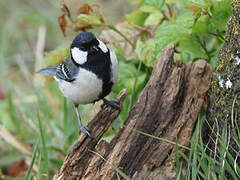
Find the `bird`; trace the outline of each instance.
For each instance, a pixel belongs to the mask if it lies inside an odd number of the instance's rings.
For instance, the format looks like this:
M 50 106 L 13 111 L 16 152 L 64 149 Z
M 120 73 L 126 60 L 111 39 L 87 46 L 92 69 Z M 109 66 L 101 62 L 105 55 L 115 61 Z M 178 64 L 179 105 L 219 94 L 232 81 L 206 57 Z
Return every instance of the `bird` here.
M 71 44 L 70 49 L 70 54 L 61 64 L 47 67 L 39 70 L 37 73 L 54 77 L 58 84 L 58 86 L 61 92 L 66 99 L 70 100 L 74 105 L 78 121 L 79 134 L 82 132 L 91 137 L 91 130 L 87 127 L 82 125 L 80 114 L 78 108 L 80 104 L 90 104 L 102 100 L 104 105 L 112 106 L 113 108 L 120 109 L 120 105 L 117 101 L 111 100 L 106 99 L 106 97 L 112 90 L 116 83 L 118 79 L 118 61 L 114 51 L 112 51 L 99 39 L 91 32 L 81 32 L 74 38 Z

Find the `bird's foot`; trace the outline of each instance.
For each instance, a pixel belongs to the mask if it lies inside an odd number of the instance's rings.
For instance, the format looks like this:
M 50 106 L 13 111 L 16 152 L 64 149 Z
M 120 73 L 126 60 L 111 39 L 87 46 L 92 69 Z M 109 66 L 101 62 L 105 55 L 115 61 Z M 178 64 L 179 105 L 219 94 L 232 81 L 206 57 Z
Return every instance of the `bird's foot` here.
M 87 127 L 82 125 L 83 126 L 79 126 L 79 131 L 78 131 L 80 135 L 82 131 L 84 133 L 87 134 L 90 138 L 91 136 L 91 132 L 90 134 L 91 130 Z
M 107 105 L 112 107 L 118 110 L 120 110 L 120 106 L 119 102 L 113 100 L 113 101 L 108 100 L 104 98 L 103 100 L 104 102 L 101 106 L 102 109 Z

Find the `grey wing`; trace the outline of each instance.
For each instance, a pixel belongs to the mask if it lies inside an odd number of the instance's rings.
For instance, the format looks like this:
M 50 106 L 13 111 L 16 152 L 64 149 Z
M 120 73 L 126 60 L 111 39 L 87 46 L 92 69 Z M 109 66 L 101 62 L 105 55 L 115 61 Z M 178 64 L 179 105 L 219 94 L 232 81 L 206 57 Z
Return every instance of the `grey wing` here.
M 64 62 L 57 67 L 56 72 L 56 78 L 70 82 L 74 81 L 76 76 L 78 72 L 78 67 L 72 62 L 70 58 L 67 58 Z
M 56 76 L 56 71 L 58 67 L 58 65 L 56 66 L 50 66 L 45 68 L 38 71 L 37 73 L 51 76 Z

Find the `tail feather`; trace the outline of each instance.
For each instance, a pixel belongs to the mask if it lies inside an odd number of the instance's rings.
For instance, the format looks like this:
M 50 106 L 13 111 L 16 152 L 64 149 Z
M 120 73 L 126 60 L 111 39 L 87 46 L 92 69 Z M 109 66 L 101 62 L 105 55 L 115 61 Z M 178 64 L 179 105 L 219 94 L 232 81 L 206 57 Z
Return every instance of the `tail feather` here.
M 51 76 L 56 76 L 56 71 L 58 66 L 51 66 L 47 67 L 38 71 L 37 73 Z

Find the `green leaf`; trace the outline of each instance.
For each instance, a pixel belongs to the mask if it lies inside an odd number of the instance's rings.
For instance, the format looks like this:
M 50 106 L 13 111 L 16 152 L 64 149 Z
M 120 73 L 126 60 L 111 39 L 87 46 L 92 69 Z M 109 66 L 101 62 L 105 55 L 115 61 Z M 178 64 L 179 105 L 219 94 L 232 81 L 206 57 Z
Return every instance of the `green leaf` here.
M 151 13 L 147 18 L 145 21 L 144 25 L 147 26 L 154 26 L 158 25 L 163 17 L 162 13 L 158 11 L 157 12 Z
M 153 6 L 149 5 L 145 5 L 141 6 L 140 10 L 146 13 L 149 13 L 149 15 L 146 19 L 144 25 L 147 26 L 153 26 L 158 25 L 161 20 L 163 17 L 163 16 L 160 10 L 157 8 Z
M 231 1 L 229 0 L 221 0 L 223 1 L 219 1 L 212 3 L 212 5 L 210 7 L 210 12 L 208 13 L 212 15 L 201 15 L 199 18 L 197 17 L 193 26 L 193 33 L 208 33 L 212 32 L 216 30 L 225 30 L 228 18 L 231 16 L 232 12 Z M 199 15 L 200 14 L 196 15 L 199 16 Z
M 201 16 L 201 10 L 199 10 L 196 14 L 194 18 L 194 25 L 196 23 Z
M 156 31 L 156 42 L 155 51 L 153 57 L 154 58 L 156 59 L 161 52 L 170 44 L 176 43 L 183 39 L 188 35 L 191 34 L 192 30 L 191 28 L 193 23 L 193 18 L 191 12 L 188 11 L 183 13 L 175 20 L 169 21 L 159 25 Z
M 143 5 L 147 5 L 152 6 L 156 8 L 161 9 L 165 3 L 165 1 L 163 0 L 144 0 Z
M 143 26 L 145 21 L 149 14 L 144 12 L 141 10 L 135 10 L 137 11 L 133 11 L 131 14 L 127 15 L 126 16 L 127 21 L 130 23 L 131 23 L 135 24 L 139 26 Z
M 204 7 L 205 5 L 205 0 L 190 0 L 191 3 L 192 1 L 192 3 L 197 5 L 201 7 Z
M 149 5 L 143 5 L 140 7 L 140 11 L 141 10 L 144 12 L 148 13 L 159 12 L 159 9 L 153 6 Z
M 187 36 L 186 38 L 182 39 L 179 43 L 178 49 L 183 53 L 187 53 L 190 54 L 190 58 L 188 60 L 198 59 L 200 59 L 198 58 L 207 59 L 207 56 L 201 46 L 198 41 L 195 40 L 193 36 Z
M 209 27 L 209 31 L 215 30 L 217 29 L 221 29 L 225 28 L 225 27 L 227 23 L 228 18 L 230 17 L 232 13 L 232 9 L 231 2 L 230 0 L 224 0 L 220 1 L 214 2 L 210 9 L 212 14 L 212 16 L 209 20 L 208 23 Z
M 211 59 L 209 63 L 210 63 L 213 68 L 215 68 L 217 64 L 219 58 L 219 54 L 221 53 L 219 53 L 222 48 L 223 44 L 219 46 L 215 51 L 213 55 L 213 57 L 211 57 Z
M 137 5 L 141 3 L 142 3 L 143 0 L 127 0 L 128 3 L 136 5 L 137 3 Z
M 149 39 L 145 42 L 141 41 L 142 40 L 137 40 L 135 52 L 137 56 L 138 59 L 143 62 L 146 66 L 151 67 L 153 67 L 154 63 L 153 59 L 151 57 L 155 47 L 155 43 L 154 39 Z
M 139 88 L 145 79 L 146 78 L 146 74 L 141 72 L 138 73 L 137 67 L 133 64 L 129 62 L 130 63 L 120 62 L 119 63 L 119 79 L 116 85 L 116 88 L 120 90 L 120 89 L 127 88 L 129 94 L 130 94 L 133 92 L 136 78 L 137 75 L 138 79 L 136 86 L 136 89 L 140 89 Z
M 76 25 L 80 28 L 91 26 L 98 26 L 102 24 L 102 23 L 98 16 L 94 14 L 81 14 L 78 16 L 77 17 Z
M 47 52 L 45 54 L 45 59 L 44 59 L 46 63 L 46 65 L 49 65 L 47 66 L 52 65 L 59 64 L 63 61 L 64 61 L 66 57 L 70 55 L 70 50 L 68 47 L 67 49 L 65 48 L 59 47 L 54 50 L 49 52 Z
M 192 28 L 192 32 L 195 33 L 200 33 L 207 34 L 209 31 L 209 27 L 207 26 L 209 26 L 208 22 L 210 17 L 206 15 L 202 15 L 202 16 L 198 18 L 198 19 L 194 24 Z

